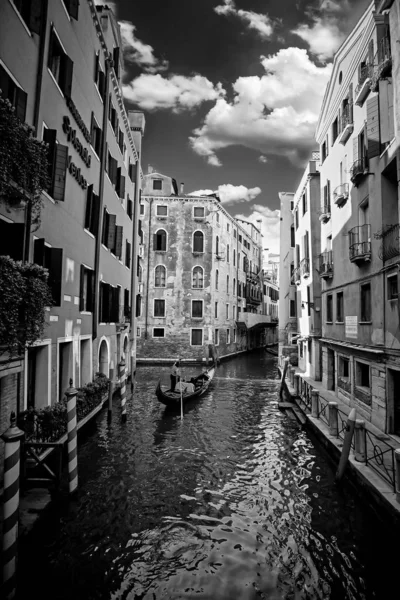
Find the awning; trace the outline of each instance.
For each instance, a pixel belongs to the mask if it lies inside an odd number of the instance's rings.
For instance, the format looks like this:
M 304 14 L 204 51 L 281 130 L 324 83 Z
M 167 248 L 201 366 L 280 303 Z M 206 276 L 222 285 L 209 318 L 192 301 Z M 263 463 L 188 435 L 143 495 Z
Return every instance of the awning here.
M 236 321 L 236 326 L 237 324 L 238 329 L 243 329 L 247 330 L 247 326 L 245 322 L 241 321 Z

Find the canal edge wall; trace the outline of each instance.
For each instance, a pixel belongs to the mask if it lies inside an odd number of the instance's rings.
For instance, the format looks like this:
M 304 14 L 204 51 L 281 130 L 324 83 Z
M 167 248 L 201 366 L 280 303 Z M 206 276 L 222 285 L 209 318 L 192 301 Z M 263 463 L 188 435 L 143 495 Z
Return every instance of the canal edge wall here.
M 366 492 L 371 500 L 374 508 L 379 517 L 383 518 L 390 524 L 400 527 L 400 504 L 396 499 L 396 493 L 392 491 L 391 486 L 387 483 L 368 466 L 356 460 L 354 456 L 354 452 L 352 449 L 346 467 L 345 475 L 360 495 L 365 500 L 364 492 Z M 338 466 L 343 443 L 341 439 L 334 436 L 330 435 L 328 427 L 323 421 L 305 412 L 296 395 L 295 390 L 291 383 L 286 378 L 285 382 L 292 401 L 296 407 L 303 414 L 306 421 L 305 426 L 308 427 L 317 439 L 324 447 L 336 466 Z M 386 513 L 382 516 L 382 510 Z

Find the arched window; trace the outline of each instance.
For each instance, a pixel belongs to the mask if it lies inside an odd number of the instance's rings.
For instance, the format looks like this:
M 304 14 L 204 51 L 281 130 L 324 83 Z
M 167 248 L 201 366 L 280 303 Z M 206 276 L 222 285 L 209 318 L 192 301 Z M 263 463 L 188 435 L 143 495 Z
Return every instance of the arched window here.
M 204 235 L 202 231 L 195 231 L 193 235 L 193 252 L 199 252 L 203 253 L 204 251 Z
M 230 250 L 229 244 L 227 244 L 227 261 L 229 264 L 229 258 L 230 258 L 229 254 Z
M 228 295 L 229 293 L 229 275 L 227 275 L 227 287 L 226 289 Z
M 197 266 L 193 268 L 192 279 L 192 288 L 198 289 L 202 289 L 203 287 L 203 269 L 201 266 Z
M 154 234 L 153 243 L 153 249 L 156 251 L 166 251 L 167 249 L 167 234 L 165 230 L 161 229 L 160 229 Z
M 233 282 L 233 295 L 236 295 L 236 280 L 234 277 Z
M 219 238 L 220 237 L 216 236 L 216 255 L 219 255 Z
M 233 266 L 236 266 L 236 251 L 234 248 L 233 253 Z
M 155 287 L 166 287 L 166 267 L 163 265 L 158 265 L 155 269 Z
M 218 290 L 218 286 L 219 274 L 218 270 L 216 270 L 215 277 L 215 289 Z

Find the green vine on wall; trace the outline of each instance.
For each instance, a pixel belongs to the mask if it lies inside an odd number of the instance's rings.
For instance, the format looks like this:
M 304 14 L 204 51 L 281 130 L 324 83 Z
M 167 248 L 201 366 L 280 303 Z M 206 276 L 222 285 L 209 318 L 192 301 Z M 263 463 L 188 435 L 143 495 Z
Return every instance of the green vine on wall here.
M 7 352 L 12 356 L 21 354 L 27 346 L 31 345 L 38 339 L 42 337 L 46 323 L 46 307 L 52 306 L 52 295 L 47 282 L 48 278 L 48 271 L 39 265 L 15 261 L 8 256 L 0 256 L 0 348 L 0 354 Z
M 0 92 L 0 195 L 7 204 L 12 205 L 23 200 L 30 203 L 32 208 L 32 224 L 39 223 L 42 205 L 41 192 L 49 188 L 50 182 L 47 144 L 34 138 L 34 129 L 21 121 L 15 114 L 15 110 L 10 102 L 2 97 Z

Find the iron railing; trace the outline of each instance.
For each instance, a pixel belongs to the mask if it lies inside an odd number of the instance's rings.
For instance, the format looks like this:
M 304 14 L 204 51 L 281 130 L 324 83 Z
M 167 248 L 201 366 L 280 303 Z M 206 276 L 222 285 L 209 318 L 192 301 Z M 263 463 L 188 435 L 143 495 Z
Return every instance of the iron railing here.
M 309 276 L 310 274 L 310 262 L 309 258 L 303 258 L 300 263 L 300 268 L 301 276 L 302 274 L 305 278 Z
M 395 469 L 395 459 L 394 448 L 384 441 L 381 437 L 376 435 L 369 430 L 365 429 L 366 464 L 366 465 L 371 467 L 383 479 L 393 487 L 393 491 L 396 492 Z
M 329 408 L 329 402 L 320 396 L 319 397 L 319 409 L 317 415 L 317 417 L 321 419 L 325 424 L 329 425 L 329 418 L 328 414 Z
M 347 182 L 336 187 L 333 193 L 333 199 L 336 205 L 341 206 L 343 205 L 348 198 L 349 194 L 349 185 Z
M 370 257 L 371 253 L 371 226 L 368 224 L 360 226 L 353 227 L 349 232 L 349 252 L 350 260 L 361 258 Z
M 375 55 L 374 60 L 373 72 L 372 76 L 371 85 L 371 90 L 376 91 L 380 79 L 386 76 L 391 73 L 392 60 L 390 39 L 389 35 L 385 35 L 378 43 L 378 49 Z
M 372 73 L 372 69 L 370 64 L 368 63 L 361 66 L 359 71 L 359 75 L 358 84 L 355 90 L 355 94 L 356 98 L 357 96 L 364 84 L 366 80 L 370 78 Z
M 353 184 L 357 185 L 358 181 L 365 175 L 368 170 L 368 160 L 366 156 L 365 156 L 355 161 L 354 161 L 350 169 L 350 178 Z
M 292 283 L 297 284 L 295 283 L 300 282 L 301 278 L 300 273 L 300 266 L 295 268 L 294 268 L 292 276 Z
M 399 234 L 400 224 L 398 223 L 389 226 L 380 232 L 380 234 L 374 234 L 374 236 L 382 239 L 382 244 L 379 250 L 378 254 L 380 258 L 384 261 L 386 261 L 400 255 L 400 232 Z
M 327 276 L 332 276 L 333 272 L 333 259 L 332 250 L 323 252 L 318 256 L 319 260 L 318 271 L 321 277 Z
M 337 437 L 344 441 L 345 434 L 347 430 L 347 428 L 348 414 L 338 408 L 337 410 L 338 416 L 338 435 Z M 353 435 L 351 443 L 351 447 L 354 451 L 355 445 L 354 440 L 354 436 Z
M 343 112 L 341 118 L 341 130 L 343 131 L 348 125 L 352 125 L 353 123 L 353 109 L 352 104 L 348 104 L 344 107 Z
M 330 220 L 331 214 L 331 207 L 330 200 L 325 200 L 324 204 L 321 206 L 319 219 L 324 223 L 325 223 Z

